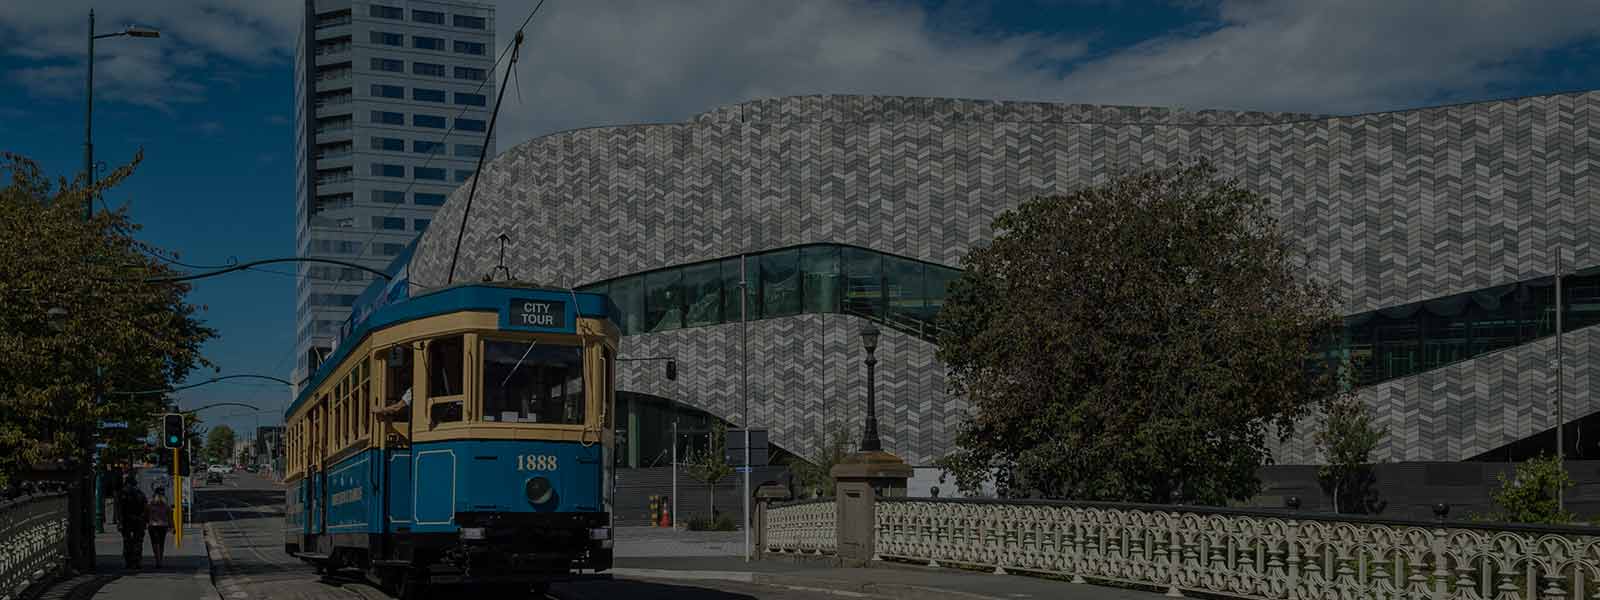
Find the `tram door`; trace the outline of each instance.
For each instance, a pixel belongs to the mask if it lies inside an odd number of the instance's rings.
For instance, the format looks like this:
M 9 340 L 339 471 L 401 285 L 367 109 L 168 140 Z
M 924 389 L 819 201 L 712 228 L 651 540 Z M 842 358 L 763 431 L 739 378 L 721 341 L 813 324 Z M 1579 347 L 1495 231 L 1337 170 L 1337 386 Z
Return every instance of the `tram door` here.
M 321 407 L 311 412 L 309 417 L 312 457 L 306 478 L 307 514 L 308 534 L 318 535 L 323 532 L 325 524 L 325 487 L 324 476 L 321 470 L 323 445 L 322 438 Z

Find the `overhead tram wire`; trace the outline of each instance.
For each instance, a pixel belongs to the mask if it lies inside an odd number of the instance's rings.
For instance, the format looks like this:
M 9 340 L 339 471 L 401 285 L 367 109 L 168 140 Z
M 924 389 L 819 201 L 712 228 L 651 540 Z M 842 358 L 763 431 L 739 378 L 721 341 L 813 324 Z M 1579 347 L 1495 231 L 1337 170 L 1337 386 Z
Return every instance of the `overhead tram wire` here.
M 456 123 L 467 111 L 469 107 L 464 106 L 459 109 L 457 114 L 440 140 L 441 148 L 449 141 L 450 135 L 456 131 Z M 490 70 L 492 74 L 517 45 L 513 43 L 508 45 L 500 52 Z M 362 245 L 363 253 L 367 252 L 371 247 L 372 242 L 380 231 L 374 228 Z M 485 134 L 480 155 L 486 150 L 489 142 L 493 135 L 493 130 L 492 126 Z M 411 197 L 411 192 L 416 182 L 414 176 L 407 184 L 402 193 L 406 198 Z M 381 216 L 385 218 L 390 217 L 401 204 L 391 204 Z M 429 166 L 436 153 L 428 153 L 420 167 L 425 168 Z M 491 79 L 487 77 L 474 88 L 474 93 L 480 92 Z M 538 11 L 538 5 L 529 15 L 528 20 Z M 498 102 L 494 110 L 498 111 Z M 529 21 L 525 20 L 523 27 Z
M 229 258 L 233 264 L 203 273 L 194 273 L 171 277 L 151 278 L 141 278 L 146 283 L 167 283 L 196 280 L 243 270 L 289 275 L 288 273 L 254 268 L 259 265 L 286 262 L 322 262 L 354 268 L 374 274 L 386 279 L 392 279 L 388 274 L 380 270 L 349 262 L 305 257 L 267 259 L 238 264 L 235 258 Z M 510 44 L 503 49 L 491 67 L 491 71 L 497 69 L 506 56 L 511 53 L 516 44 Z M 450 135 L 457 130 L 453 120 L 451 125 L 440 139 L 441 147 L 449 140 Z M 375 229 L 363 243 L 363 254 L 369 248 L 379 231 Z M 492 126 L 485 136 L 483 148 L 480 152 L 480 165 L 493 131 Z M 521 26 L 525 27 L 545 1 L 541 0 Z M 399 204 L 393 204 L 383 213 L 383 217 L 392 216 Z M 416 182 L 414 178 L 407 183 L 403 194 L 409 195 Z M 421 166 L 425 168 L 430 165 L 435 153 L 428 153 Z M 474 88 L 474 92 L 480 92 L 490 79 L 486 78 Z M 456 121 L 465 114 L 469 107 L 464 106 L 457 112 Z M 521 29 L 517 30 L 520 38 Z M 195 266 L 188 268 L 201 268 Z M 297 278 L 302 276 L 294 274 Z

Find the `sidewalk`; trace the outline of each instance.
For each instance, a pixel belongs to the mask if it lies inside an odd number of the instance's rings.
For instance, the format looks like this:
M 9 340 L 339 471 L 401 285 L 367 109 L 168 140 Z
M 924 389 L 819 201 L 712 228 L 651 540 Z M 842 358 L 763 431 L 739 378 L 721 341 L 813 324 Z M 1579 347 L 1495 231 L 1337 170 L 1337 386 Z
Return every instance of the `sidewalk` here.
M 620 578 L 678 581 L 731 581 L 803 589 L 818 589 L 906 600 L 1065 599 L 1121 600 L 1162 600 L 1163 594 L 1120 588 L 1067 582 L 1020 575 L 997 575 L 946 568 L 932 568 L 892 562 L 876 562 L 868 568 L 844 568 L 780 558 L 745 562 L 741 557 L 656 557 L 652 558 L 617 558 L 612 574 Z
M 107 523 L 107 532 L 96 536 L 96 573 L 83 575 L 61 582 L 42 594 L 39 600 L 87 600 L 92 599 L 125 600 L 168 599 L 181 600 L 217 600 L 218 596 L 210 581 L 210 564 L 200 526 L 192 523 L 185 527 L 183 545 L 178 547 L 173 536 L 168 536 L 163 566 L 157 570 L 147 535 L 144 541 L 144 569 L 136 571 L 124 569 L 121 553 L 122 540 L 114 525 Z

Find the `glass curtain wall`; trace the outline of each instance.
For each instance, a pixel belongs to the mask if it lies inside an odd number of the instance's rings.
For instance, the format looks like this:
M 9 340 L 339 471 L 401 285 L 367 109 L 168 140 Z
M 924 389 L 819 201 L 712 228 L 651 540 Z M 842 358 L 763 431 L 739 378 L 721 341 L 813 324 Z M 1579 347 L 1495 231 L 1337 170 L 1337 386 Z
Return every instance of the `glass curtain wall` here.
M 809 245 L 772 250 L 746 256 L 747 299 L 745 309 L 750 320 L 807 314 L 840 313 L 862 316 L 929 341 L 935 340 L 934 319 L 944 300 L 947 287 L 960 276 L 960 270 L 849 246 L 833 245 Z M 608 294 L 622 313 L 618 322 L 624 335 L 739 322 L 741 306 L 739 296 L 740 256 L 655 270 L 585 286 L 579 290 Z
M 1554 335 L 1554 284 L 1550 276 L 1347 316 L 1333 343 L 1320 345 L 1315 356 L 1351 361 L 1360 386 L 1403 377 Z M 866 318 L 930 342 L 936 340 L 935 318 L 944 304 L 949 286 L 961 275 L 957 269 L 846 245 L 821 244 L 777 249 L 746 256 L 748 319 L 753 320 L 803 314 L 840 313 Z M 608 293 L 623 313 L 619 321 L 624 335 L 739 322 L 740 256 L 633 274 L 580 289 Z M 1568 331 L 1600 323 L 1600 266 L 1567 275 L 1563 281 L 1565 326 Z

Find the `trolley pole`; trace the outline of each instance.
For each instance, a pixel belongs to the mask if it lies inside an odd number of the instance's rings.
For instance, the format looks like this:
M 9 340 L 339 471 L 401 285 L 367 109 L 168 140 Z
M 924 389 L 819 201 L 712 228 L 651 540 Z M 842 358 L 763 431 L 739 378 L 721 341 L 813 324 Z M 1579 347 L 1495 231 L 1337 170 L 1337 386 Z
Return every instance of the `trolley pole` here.
M 745 256 L 741 256 L 741 275 L 739 284 L 741 296 L 741 379 L 744 431 L 743 490 L 742 496 L 743 508 L 744 560 L 749 563 L 751 556 L 750 507 L 750 427 L 751 423 L 748 399 L 748 351 L 747 318 L 748 285 L 746 269 L 749 259 Z

